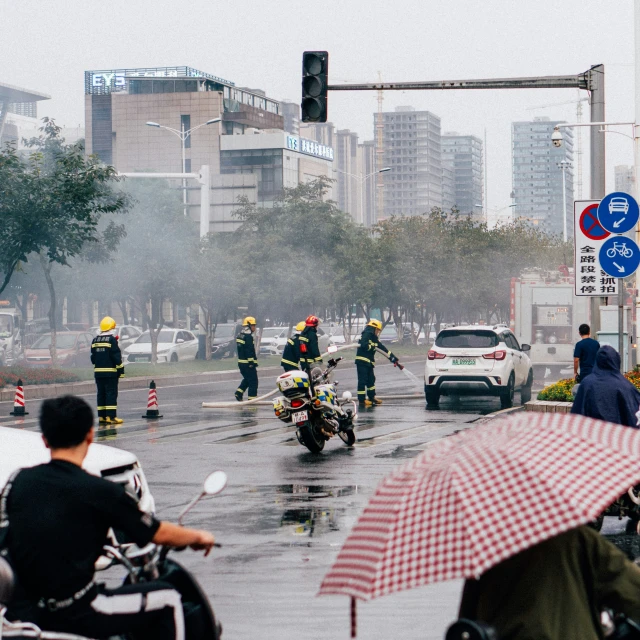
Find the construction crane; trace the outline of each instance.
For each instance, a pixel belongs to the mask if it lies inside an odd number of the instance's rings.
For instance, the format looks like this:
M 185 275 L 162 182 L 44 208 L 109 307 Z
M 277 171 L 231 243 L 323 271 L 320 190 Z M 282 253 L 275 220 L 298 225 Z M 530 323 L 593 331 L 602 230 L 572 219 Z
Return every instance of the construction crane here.
M 583 164 L 582 135 L 582 128 L 578 126 L 575 138 L 576 142 L 575 147 L 576 176 L 574 196 L 576 200 L 582 200 L 583 175 L 582 168 Z M 589 102 L 589 97 L 584 97 L 573 100 L 556 103 L 537 106 L 528 108 L 527 110 L 534 110 L 572 104 L 576 104 L 576 123 L 582 123 L 582 103 Z

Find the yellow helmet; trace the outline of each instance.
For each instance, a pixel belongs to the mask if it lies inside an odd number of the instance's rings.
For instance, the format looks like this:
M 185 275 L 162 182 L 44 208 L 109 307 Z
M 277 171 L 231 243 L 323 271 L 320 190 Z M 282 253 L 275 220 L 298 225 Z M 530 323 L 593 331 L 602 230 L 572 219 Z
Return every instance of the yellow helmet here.
M 105 316 L 100 323 L 100 330 L 103 332 L 112 330 L 116 328 L 116 323 L 113 318 L 109 316 Z
M 242 326 L 257 325 L 255 317 L 250 316 L 246 316 L 248 317 L 245 317 L 242 323 Z
M 295 330 L 299 332 L 303 331 L 305 329 L 306 325 L 305 321 L 301 321 L 295 326 Z
M 379 320 L 375 319 L 371 319 L 367 324 L 367 326 L 369 326 L 373 327 L 378 330 L 382 330 L 383 329 L 383 325 L 382 324 Z

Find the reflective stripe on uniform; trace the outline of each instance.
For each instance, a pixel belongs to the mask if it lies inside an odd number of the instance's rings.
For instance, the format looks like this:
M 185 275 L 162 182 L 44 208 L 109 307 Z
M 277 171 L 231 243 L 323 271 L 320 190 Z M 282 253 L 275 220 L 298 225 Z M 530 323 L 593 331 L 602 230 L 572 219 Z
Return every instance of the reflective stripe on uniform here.
M 124 364 L 119 364 L 121 365 L 116 365 L 116 369 L 124 368 Z
M 240 339 L 236 339 L 236 342 L 240 344 L 245 344 L 245 341 Z
M 94 368 L 94 372 L 115 372 L 117 371 L 116 368 Z
M 249 360 L 244 360 L 238 359 L 238 364 L 249 364 Z
M 96 343 L 92 343 L 91 347 L 108 347 L 110 348 L 112 346 L 111 343 L 107 342 L 108 343 L 94 342 Z
M 117 405 L 112 405 L 114 406 L 107 406 L 103 407 L 103 409 L 108 410 L 113 410 L 117 409 Z
M 374 366 L 374 362 L 371 360 L 363 356 L 356 356 L 355 359 L 357 361 L 361 361 L 371 365 Z
M 287 360 L 283 358 L 281 361 L 281 366 L 283 363 L 286 364 L 296 367 L 298 366 L 298 363 Z

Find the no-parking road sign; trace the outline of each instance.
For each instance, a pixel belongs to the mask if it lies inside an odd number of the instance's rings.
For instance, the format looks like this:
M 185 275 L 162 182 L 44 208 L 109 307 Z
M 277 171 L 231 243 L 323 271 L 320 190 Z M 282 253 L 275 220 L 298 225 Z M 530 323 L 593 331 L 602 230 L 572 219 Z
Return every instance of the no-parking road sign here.
M 611 236 L 610 232 L 604 229 L 598 218 L 598 209 L 599 201 L 574 201 L 574 219 L 575 253 L 574 261 L 575 275 L 575 295 L 580 296 L 611 296 L 617 294 L 617 278 L 609 275 L 602 269 L 599 258 L 602 245 Z

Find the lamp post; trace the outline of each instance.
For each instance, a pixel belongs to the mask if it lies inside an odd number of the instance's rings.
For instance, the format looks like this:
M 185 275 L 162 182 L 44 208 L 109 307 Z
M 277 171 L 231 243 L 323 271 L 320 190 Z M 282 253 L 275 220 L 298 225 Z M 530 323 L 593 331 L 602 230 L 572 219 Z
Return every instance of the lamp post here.
M 364 205 L 364 184 L 366 180 L 375 175 L 381 173 L 391 171 L 391 167 L 386 167 L 379 170 L 377 170 L 366 175 L 360 175 L 354 174 L 337 169 L 333 169 L 334 173 L 335 172 L 341 173 L 355 179 L 359 181 L 360 197 L 360 209 L 363 227 L 367 225 L 365 224 Z
M 563 209 L 563 239 L 566 244 L 567 241 L 567 212 L 566 189 L 566 169 L 572 166 L 571 162 L 566 160 L 562 160 L 557 163 L 557 165 L 562 171 L 562 187 Z
M 186 164 L 185 145 L 186 141 L 194 131 L 204 126 L 210 125 L 221 121 L 220 116 L 209 120 L 188 130 L 184 130 L 184 126 L 179 130 L 150 121 L 146 122 L 146 125 L 149 126 L 167 130 L 179 137 L 181 141 L 182 165 L 182 173 L 186 174 Z M 187 217 L 187 201 L 186 180 L 184 177 L 182 181 L 184 216 Z
M 498 222 L 498 214 L 507 209 L 516 207 L 518 203 L 514 203 L 500 208 L 487 208 L 485 216 L 485 221 L 488 228 L 494 228 L 490 224 L 489 213 L 490 211 L 495 214 L 496 214 L 495 219 L 493 222 L 496 223 Z M 477 204 L 473 207 L 481 208 L 484 206 L 480 204 Z

